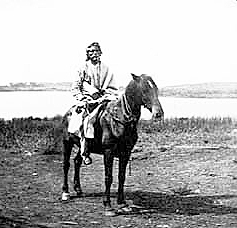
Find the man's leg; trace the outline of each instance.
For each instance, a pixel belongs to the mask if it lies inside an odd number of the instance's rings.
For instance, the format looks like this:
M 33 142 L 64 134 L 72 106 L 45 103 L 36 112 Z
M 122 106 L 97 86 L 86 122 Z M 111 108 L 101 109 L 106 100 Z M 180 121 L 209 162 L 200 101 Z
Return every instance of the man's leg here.
M 83 130 L 83 137 L 81 137 L 81 155 L 83 159 L 84 163 L 84 164 L 88 165 L 92 163 L 92 158 L 91 160 L 90 154 L 93 150 L 94 146 L 94 129 L 93 124 L 90 123 L 90 119 L 88 115 L 87 117 L 85 117 L 83 125 L 84 129 Z
M 80 139 L 81 149 L 80 147 L 81 153 L 81 155 L 85 164 L 88 165 L 92 163 L 92 160 L 89 155 L 90 155 L 90 151 L 92 147 L 93 148 L 92 142 L 93 140 L 85 138 L 85 130 L 84 123 L 82 122 L 86 122 L 86 125 L 89 125 L 87 124 L 88 120 L 88 116 L 84 118 L 86 119 L 83 121 L 84 117 L 82 117 L 86 115 L 86 110 L 81 107 L 76 107 L 72 110 L 72 114 L 69 122 L 68 131 L 69 132 L 77 135 Z
M 92 158 L 91 160 L 90 154 L 93 148 L 94 139 L 86 138 L 83 137 L 81 140 L 81 155 L 83 159 L 84 164 L 86 165 L 90 165 L 92 162 Z
M 99 105 L 87 116 L 85 118 L 83 122 L 83 128 L 84 136 L 81 142 L 81 155 L 83 158 L 85 164 L 88 165 L 92 163 L 92 159 L 90 157 L 90 153 L 93 152 L 94 148 L 94 124 L 98 115 L 101 105 Z

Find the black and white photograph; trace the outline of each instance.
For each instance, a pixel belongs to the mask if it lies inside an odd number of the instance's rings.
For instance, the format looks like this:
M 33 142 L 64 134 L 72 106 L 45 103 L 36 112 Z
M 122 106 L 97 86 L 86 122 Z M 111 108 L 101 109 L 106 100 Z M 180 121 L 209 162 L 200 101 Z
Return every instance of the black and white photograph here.
M 0 0 L 0 208 L 0 228 L 198 228 L 237 228 L 237 0 L 229 0 L 56 0 Z

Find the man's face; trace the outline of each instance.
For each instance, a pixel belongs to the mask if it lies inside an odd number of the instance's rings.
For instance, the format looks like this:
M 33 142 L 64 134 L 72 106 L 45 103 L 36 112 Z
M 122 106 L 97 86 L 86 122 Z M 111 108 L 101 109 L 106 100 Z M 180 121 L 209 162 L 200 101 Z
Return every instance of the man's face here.
M 88 56 L 93 63 L 98 63 L 100 60 L 101 53 L 100 49 L 96 46 L 92 46 L 88 51 Z

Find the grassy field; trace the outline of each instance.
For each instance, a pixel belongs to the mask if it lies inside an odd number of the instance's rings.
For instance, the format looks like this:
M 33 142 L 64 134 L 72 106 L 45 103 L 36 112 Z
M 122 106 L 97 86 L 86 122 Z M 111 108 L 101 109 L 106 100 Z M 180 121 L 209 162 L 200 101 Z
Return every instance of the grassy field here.
M 50 150 L 53 150 L 52 144 L 61 133 L 60 125 L 62 118 L 61 116 L 57 116 L 49 119 L 47 118 L 42 119 L 29 117 L 30 118 L 17 118 L 9 120 L 0 119 L 0 147 L 5 149 L 12 148 L 20 151 L 34 148 L 33 151 L 45 151 L 50 153 Z M 199 139 L 203 137 L 203 143 L 208 141 L 208 138 L 205 139 L 206 135 L 218 138 L 218 140 L 223 141 L 223 137 L 228 137 L 225 133 L 230 133 L 233 129 L 237 128 L 237 122 L 229 118 L 196 118 L 174 118 L 166 119 L 162 125 L 158 124 L 154 124 L 150 121 L 141 120 L 138 127 L 140 133 L 160 134 L 158 143 L 164 144 L 169 138 L 173 141 L 182 134 L 192 134 L 192 138 L 197 136 Z M 57 153 L 57 151 L 52 151 L 52 153 Z M 162 139 L 165 135 L 166 140 Z M 182 140 L 181 139 L 175 141 Z
M 26 118 L 8 120 L 0 120 L 0 174 L 1 178 L 0 191 L 0 227 L 110 227 L 140 227 L 178 228 L 193 227 L 237 227 L 237 158 L 236 154 L 237 142 L 237 122 L 229 118 L 213 118 L 209 119 L 193 118 L 165 119 L 163 126 L 149 121 L 141 121 L 138 127 L 139 139 L 132 153 L 131 166 L 128 170 L 125 188 L 127 201 L 133 208 L 132 213 L 111 218 L 104 217 L 101 197 L 104 190 L 103 160 L 101 156 L 93 155 L 93 164 L 89 167 L 82 166 L 82 186 L 86 197 L 80 198 L 74 198 L 65 204 L 60 201 L 62 182 L 62 165 L 60 148 L 54 148 L 54 140 L 60 138 L 61 131 L 60 126 L 61 116 L 50 119 Z M 114 161 L 114 182 L 112 186 L 112 202 L 115 207 L 117 184 L 117 161 Z M 72 186 L 73 161 L 69 177 L 70 187 L 73 196 Z

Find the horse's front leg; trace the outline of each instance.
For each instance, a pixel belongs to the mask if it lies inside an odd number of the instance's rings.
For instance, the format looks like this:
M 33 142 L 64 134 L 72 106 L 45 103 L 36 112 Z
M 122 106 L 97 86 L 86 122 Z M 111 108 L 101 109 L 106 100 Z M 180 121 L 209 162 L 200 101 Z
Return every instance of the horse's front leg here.
M 64 140 L 63 143 L 63 162 L 64 180 L 62 189 L 63 191 L 62 196 L 62 200 L 65 201 L 69 199 L 69 195 L 68 178 L 68 173 L 70 166 L 70 160 L 71 152 L 73 145 L 73 144 L 72 140 L 68 139 L 70 140 Z
M 113 160 L 114 158 L 111 149 L 106 149 L 104 152 L 104 161 L 105 179 L 105 191 L 103 201 L 105 208 L 105 215 L 108 216 L 114 216 L 115 214 L 115 213 L 111 206 L 110 194 L 110 190 L 113 179 L 113 174 L 112 176 L 113 168 Z
M 130 152 L 128 152 L 119 157 L 119 165 L 118 182 L 119 180 L 118 187 L 118 194 L 117 199 L 118 209 L 118 213 L 128 213 L 132 211 L 132 210 L 126 203 L 124 193 L 124 185 L 126 177 L 126 168 L 129 160 L 130 154 Z

